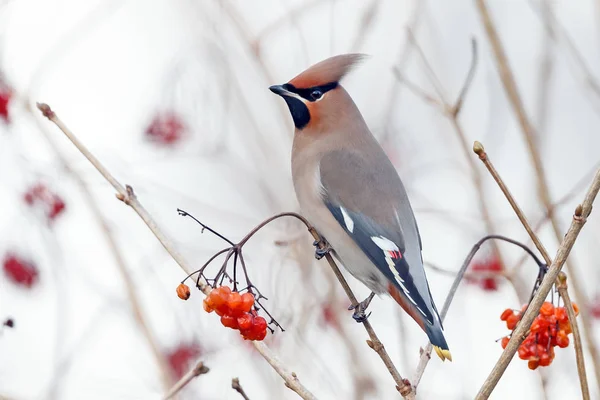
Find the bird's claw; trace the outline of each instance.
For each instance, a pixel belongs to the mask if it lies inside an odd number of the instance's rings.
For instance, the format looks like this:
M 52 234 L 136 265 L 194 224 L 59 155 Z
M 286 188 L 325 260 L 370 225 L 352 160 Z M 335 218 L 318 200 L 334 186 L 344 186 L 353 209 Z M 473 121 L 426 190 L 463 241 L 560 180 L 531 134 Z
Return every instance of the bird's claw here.
M 355 321 L 359 323 L 363 323 L 368 319 L 371 314 L 372 313 L 366 314 L 366 310 L 372 300 L 374 296 L 374 293 L 371 293 L 366 299 L 356 305 L 350 305 L 347 310 L 355 310 L 352 316 Z
M 328 254 L 329 254 L 332 248 L 331 247 L 328 243 L 323 240 L 317 241 L 316 239 L 313 243 L 313 246 L 315 246 L 315 257 L 318 261 L 319 260 Z

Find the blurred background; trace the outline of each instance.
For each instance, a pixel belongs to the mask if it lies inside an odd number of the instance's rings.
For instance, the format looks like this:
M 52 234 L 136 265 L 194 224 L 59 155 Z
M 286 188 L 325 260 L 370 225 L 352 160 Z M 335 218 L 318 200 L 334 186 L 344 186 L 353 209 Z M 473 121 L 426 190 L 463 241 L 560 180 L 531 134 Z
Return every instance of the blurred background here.
M 480 14 L 474 0 L 262 0 L 258 1 L 158 0 L 51 1 L 2 0 L 0 12 L 0 282 L 0 399 L 161 399 L 171 384 L 201 360 L 211 369 L 180 392 L 180 399 L 241 399 L 231 387 L 231 378 L 238 377 L 250 399 L 293 399 L 297 397 L 249 343 L 202 309 L 202 294 L 194 289 L 187 303 L 177 299 L 175 288 L 185 275 L 133 211 L 115 199 L 113 190 L 55 126 L 40 116 L 34 102 L 46 102 L 121 182 L 132 185 L 141 201 L 184 256 L 198 268 L 225 244 L 176 212 L 181 207 L 232 240 L 238 240 L 262 220 L 278 212 L 298 210 L 291 182 L 290 159 L 293 124 L 283 101 L 268 90 L 269 85 L 283 83 L 316 62 L 338 53 L 361 52 L 371 56 L 343 82 L 403 178 L 420 226 L 424 258 L 433 295 L 440 310 L 455 274 L 475 242 L 488 233 L 503 234 L 534 247 L 495 183 L 470 148 L 479 139 L 553 256 L 577 204 L 581 201 L 600 160 L 600 1 L 491 0 L 486 3 L 502 41 L 533 131 L 527 137 L 506 95 Z M 311 236 L 296 222 L 284 219 L 265 228 L 246 247 L 246 261 L 253 281 L 269 299 L 265 305 L 287 331 L 268 335 L 265 342 L 319 399 L 397 399 L 393 381 L 378 356 L 365 345 L 366 331 L 352 320 L 348 301 L 326 263 L 314 261 Z M 502 351 L 499 340 L 509 332 L 499 317 L 505 308 L 520 308 L 528 299 L 538 268 L 517 246 L 486 244 L 472 263 L 469 279 L 460 286 L 444 327 L 455 362 L 449 364 L 432 358 L 419 387 L 420 399 L 468 399 L 475 395 Z M 593 214 L 575 246 L 567 267 L 572 295 L 583 310 L 580 318 L 592 398 L 600 399 L 598 369 L 589 351 L 599 344 L 600 217 Z M 530 372 L 525 361 L 514 359 L 491 398 L 558 399 L 580 397 L 573 345 L 557 351 L 553 365 Z M 412 379 L 426 335 L 388 298 L 376 298 L 370 307 L 372 323 L 403 377 Z M 479 50 L 474 78 L 456 119 L 443 111 L 457 99 L 472 63 L 472 37 Z M 369 291 L 351 277 L 350 285 L 362 299 Z M 541 159 L 541 168 L 532 163 L 534 153 Z

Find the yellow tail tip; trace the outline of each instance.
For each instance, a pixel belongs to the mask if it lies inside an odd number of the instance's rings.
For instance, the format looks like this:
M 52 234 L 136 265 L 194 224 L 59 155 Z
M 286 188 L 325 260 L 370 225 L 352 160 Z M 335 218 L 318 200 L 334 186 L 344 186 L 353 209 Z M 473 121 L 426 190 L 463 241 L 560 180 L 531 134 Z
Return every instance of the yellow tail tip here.
M 446 349 L 441 349 L 441 348 L 437 346 L 433 346 L 434 349 L 439 358 L 443 361 L 448 360 L 451 362 L 452 362 L 452 357 L 450 351 Z

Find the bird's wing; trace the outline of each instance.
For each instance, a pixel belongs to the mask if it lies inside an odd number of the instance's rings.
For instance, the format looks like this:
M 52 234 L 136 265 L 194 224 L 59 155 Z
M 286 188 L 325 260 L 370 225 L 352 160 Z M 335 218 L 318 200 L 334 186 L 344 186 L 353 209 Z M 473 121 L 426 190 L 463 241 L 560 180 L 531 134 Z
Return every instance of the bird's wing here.
M 322 199 L 339 224 L 397 290 L 401 292 L 416 308 L 430 324 L 434 324 L 434 312 L 438 318 L 424 273 L 421 255 L 421 243 L 415 219 L 404 188 L 393 166 L 385 156 L 367 160 L 361 154 L 347 150 L 336 150 L 327 153 L 322 157 L 319 167 L 322 189 Z M 339 252 L 343 249 L 335 249 Z

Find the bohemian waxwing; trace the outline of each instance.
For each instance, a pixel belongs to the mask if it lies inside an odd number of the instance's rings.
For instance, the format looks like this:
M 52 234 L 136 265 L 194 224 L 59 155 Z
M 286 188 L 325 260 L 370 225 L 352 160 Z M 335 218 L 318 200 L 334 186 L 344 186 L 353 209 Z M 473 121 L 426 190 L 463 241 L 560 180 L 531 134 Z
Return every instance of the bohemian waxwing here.
M 405 189 L 393 165 L 370 131 L 353 100 L 340 83 L 345 74 L 365 56 L 358 54 L 348 54 L 332 57 L 314 65 L 285 84 L 270 87 L 271 91 L 283 97 L 292 116 L 295 127 L 292 154 L 292 173 L 296 195 L 303 214 L 330 246 L 325 252 L 317 250 L 317 259 L 330 250 L 351 274 L 374 292 L 355 309 L 354 318 L 360 322 L 366 318 L 365 311 L 375 294 L 389 293 L 426 333 L 441 360 L 452 359 L 443 332 L 443 327 L 431 294 L 424 270 L 421 252 L 422 246 L 417 224 Z

